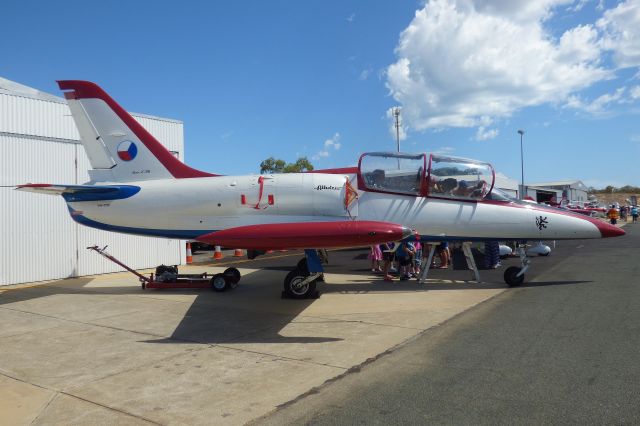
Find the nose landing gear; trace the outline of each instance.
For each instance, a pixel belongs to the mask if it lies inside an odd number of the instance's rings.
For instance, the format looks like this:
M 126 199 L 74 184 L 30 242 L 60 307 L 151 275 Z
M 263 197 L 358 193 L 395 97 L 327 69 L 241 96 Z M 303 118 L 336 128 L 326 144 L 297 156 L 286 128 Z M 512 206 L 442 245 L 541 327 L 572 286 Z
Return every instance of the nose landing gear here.
M 521 262 L 521 267 L 514 266 L 507 268 L 504 274 L 504 279 L 509 287 L 515 287 L 521 285 L 524 281 L 525 275 L 524 277 L 525 272 L 529 269 L 530 265 L 530 261 L 527 257 L 524 245 L 518 245 L 516 251 L 520 258 Z

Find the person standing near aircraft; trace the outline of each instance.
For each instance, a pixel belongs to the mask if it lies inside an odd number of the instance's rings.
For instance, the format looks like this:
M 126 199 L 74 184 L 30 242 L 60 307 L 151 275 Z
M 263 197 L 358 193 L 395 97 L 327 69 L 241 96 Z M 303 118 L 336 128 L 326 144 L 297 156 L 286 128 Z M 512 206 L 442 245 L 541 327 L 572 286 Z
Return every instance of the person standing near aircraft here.
M 383 258 L 381 249 L 379 245 L 374 245 L 370 247 L 370 252 L 369 257 L 371 260 L 371 272 L 383 272 L 380 266 L 380 262 L 381 262 Z
M 414 243 L 415 253 L 413 260 L 413 268 L 412 272 L 413 276 L 418 276 L 420 272 L 420 265 L 421 267 L 423 253 L 422 249 L 422 245 L 419 240 Z
M 440 258 L 440 265 L 437 269 L 448 269 L 450 261 L 450 254 L 448 242 L 444 241 L 438 245 L 437 250 L 438 254 Z
M 392 247 L 392 243 L 383 243 L 379 245 L 382 252 L 383 260 L 383 267 L 384 281 L 393 281 L 393 276 L 390 275 L 390 271 L 391 263 L 394 257 L 394 251 Z
M 632 223 L 637 223 L 638 219 L 638 207 L 636 206 L 632 206 L 631 209 Z
M 412 268 L 413 260 L 415 253 L 415 249 L 412 242 L 403 242 L 400 243 L 396 252 L 396 257 L 398 258 L 399 268 L 399 272 L 400 280 L 407 280 L 411 278 L 410 272 Z
M 619 212 L 618 211 L 615 207 L 616 206 L 612 204 L 610 208 L 607 213 L 607 217 L 610 221 L 610 224 L 615 225 L 617 224 L 617 220 L 619 216 Z

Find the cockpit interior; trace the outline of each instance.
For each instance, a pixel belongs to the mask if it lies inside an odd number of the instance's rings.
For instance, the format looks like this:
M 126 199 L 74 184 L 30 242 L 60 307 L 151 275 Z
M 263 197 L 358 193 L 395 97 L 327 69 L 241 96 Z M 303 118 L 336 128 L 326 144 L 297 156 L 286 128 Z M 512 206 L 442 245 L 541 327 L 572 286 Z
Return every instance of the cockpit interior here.
M 488 198 L 492 191 L 495 179 L 494 168 L 488 163 L 468 159 L 432 154 L 412 154 L 380 152 L 363 154 L 359 163 L 359 184 L 360 188 L 367 191 L 473 201 Z

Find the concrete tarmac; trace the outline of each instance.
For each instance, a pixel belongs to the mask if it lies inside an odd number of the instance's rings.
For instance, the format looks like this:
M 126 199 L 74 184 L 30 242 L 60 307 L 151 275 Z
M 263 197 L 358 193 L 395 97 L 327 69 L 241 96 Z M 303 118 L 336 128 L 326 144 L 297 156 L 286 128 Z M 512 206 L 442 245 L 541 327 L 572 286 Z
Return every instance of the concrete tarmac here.
M 219 294 L 208 290 L 142 290 L 134 275 L 122 273 L 0 288 L 0 424 L 20 425 L 25 424 L 242 424 L 265 415 L 339 377 L 346 376 L 417 337 L 421 333 L 507 290 L 499 270 L 484 273 L 485 283 L 464 282 L 470 271 L 435 271 L 427 284 L 421 286 L 414 281 L 387 283 L 370 272 L 365 250 L 332 253 L 319 300 L 284 300 L 280 298 L 284 276 L 299 259 L 300 253 L 279 253 L 252 261 L 227 257 L 220 262 L 183 267 L 181 273 L 218 272 L 235 263 L 244 275 L 237 289 Z
M 563 242 L 551 256 L 555 259 L 545 267 L 539 262 L 533 263 L 540 273 L 527 286 L 505 292 L 436 327 L 427 330 L 412 342 L 353 373 L 283 407 L 272 415 L 258 420 L 255 424 L 521 424 L 640 424 L 640 225 L 629 224 L 625 228 L 627 236 L 613 239 Z

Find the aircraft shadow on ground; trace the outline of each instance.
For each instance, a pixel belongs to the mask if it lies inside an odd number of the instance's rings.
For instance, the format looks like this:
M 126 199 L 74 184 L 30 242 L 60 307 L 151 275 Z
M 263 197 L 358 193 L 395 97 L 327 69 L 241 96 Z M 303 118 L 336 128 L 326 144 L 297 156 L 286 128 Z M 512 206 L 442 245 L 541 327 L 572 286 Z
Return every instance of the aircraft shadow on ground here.
M 295 336 L 282 335 L 281 331 L 294 322 L 298 316 L 313 303 L 314 299 L 302 300 L 280 300 L 279 295 L 279 283 L 263 287 L 243 286 L 228 293 L 216 293 L 206 290 L 145 290 L 150 292 L 197 295 L 192 303 L 170 336 L 163 338 L 144 340 L 149 343 L 168 343 L 177 344 L 192 343 L 215 344 L 250 343 L 300 343 L 309 344 L 341 341 L 339 337 L 313 336 L 313 328 L 306 324 L 302 328 L 305 335 Z M 387 282 L 373 279 L 355 279 L 352 283 L 344 284 L 323 283 L 319 285 L 320 294 L 358 294 L 388 292 L 427 292 L 425 291 L 505 288 L 507 284 L 490 282 L 429 282 L 425 284 L 418 284 L 415 280 Z M 49 296 L 68 295 L 91 295 L 97 297 L 113 295 L 135 295 L 144 292 L 139 287 L 129 286 L 121 287 L 85 288 L 93 280 L 81 278 L 66 286 L 46 285 L 8 291 L 0 294 L 0 306 Z M 519 288 L 582 284 L 592 281 L 535 281 L 523 283 Z M 259 301 L 260 298 L 274 299 L 269 304 Z M 226 299 L 221 304 L 221 297 Z M 135 326 L 130 329 L 135 332 Z
M 12 289 L 0 294 L 0 306 L 53 296 L 76 295 L 101 297 L 106 296 L 136 295 L 145 292 L 157 292 L 158 294 L 197 295 L 194 301 L 169 337 L 145 340 L 149 343 L 172 343 L 176 344 L 193 343 L 218 344 L 243 343 L 321 343 L 344 340 L 339 338 L 317 336 L 283 336 L 279 332 L 294 321 L 297 316 L 313 303 L 314 299 L 302 300 L 279 300 L 279 291 L 271 286 L 267 289 L 246 287 L 247 292 L 241 293 L 240 288 L 224 293 L 216 293 L 205 289 L 197 290 L 172 289 L 160 290 L 142 290 L 136 286 L 89 288 L 84 287 L 93 279 L 78 279 L 69 285 L 43 285 L 19 289 Z M 244 302 L 255 303 L 255 298 L 247 293 L 253 291 L 265 291 L 264 297 L 273 298 L 274 304 L 280 304 L 276 310 L 248 309 L 242 306 Z M 220 298 L 225 298 L 227 303 L 221 304 Z M 74 306 L 72 302 L 67 302 L 72 310 Z M 64 320 L 64 313 L 58 317 Z M 130 330 L 136 332 L 133 325 Z M 89 319 L 86 324 L 93 324 Z
M 340 338 L 313 336 L 287 336 L 280 334 L 281 330 L 290 325 L 298 315 L 314 302 L 314 299 L 302 300 L 281 300 L 275 299 L 274 303 L 282 303 L 286 305 L 285 313 L 279 312 L 246 309 L 238 305 L 243 301 L 230 294 L 230 303 L 223 307 L 219 305 L 211 306 L 210 297 L 226 297 L 226 294 L 197 295 L 198 296 L 184 316 L 169 338 L 152 340 L 147 341 L 151 343 L 196 343 L 215 344 L 270 343 L 323 343 L 344 340 Z M 267 297 L 274 297 L 276 292 L 270 292 Z

